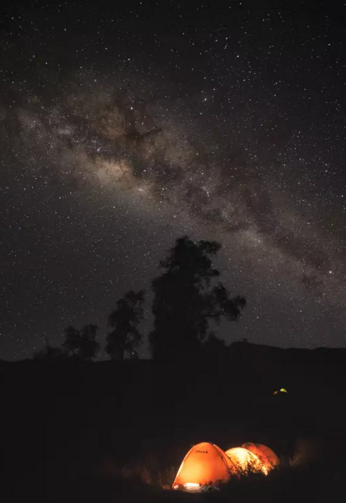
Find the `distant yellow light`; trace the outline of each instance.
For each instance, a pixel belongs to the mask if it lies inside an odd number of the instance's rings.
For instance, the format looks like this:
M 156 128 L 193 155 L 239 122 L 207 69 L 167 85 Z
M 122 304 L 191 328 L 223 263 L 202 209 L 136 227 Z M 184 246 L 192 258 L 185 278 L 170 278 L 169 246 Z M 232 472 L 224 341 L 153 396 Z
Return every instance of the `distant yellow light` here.
M 286 393 L 288 394 L 287 390 L 283 388 L 281 388 L 278 392 L 277 390 L 272 394 L 277 395 L 279 393 Z

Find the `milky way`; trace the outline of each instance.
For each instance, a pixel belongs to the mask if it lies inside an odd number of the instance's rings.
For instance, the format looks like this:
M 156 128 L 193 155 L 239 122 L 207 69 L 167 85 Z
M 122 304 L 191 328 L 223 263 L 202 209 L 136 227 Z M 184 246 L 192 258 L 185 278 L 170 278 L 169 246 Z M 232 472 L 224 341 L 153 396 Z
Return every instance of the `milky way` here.
M 267 43 L 246 49 L 244 32 L 240 46 L 226 28 L 199 39 L 195 34 L 187 43 L 205 50 L 204 60 L 191 63 L 172 46 L 169 64 L 156 63 L 153 54 L 142 59 L 129 50 L 122 52 L 121 65 L 89 55 L 79 69 L 61 62 L 57 70 L 52 61 L 61 56 L 61 48 L 42 56 L 32 75 L 17 61 L 3 78 L 0 106 L 2 161 L 2 216 L 8 231 L 3 239 L 2 260 L 5 356 L 24 355 L 36 348 L 46 335 L 57 341 L 64 324 L 103 320 L 116 299 L 127 287 L 148 285 L 159 260 L 177 236 L 187 233 L 196 239 L 213 238 L 224 244 L 219 266 L 232 292 L 246 295 L 249 304 L 240 323 L 220 329 L 227 340 L 246 336 L 252 341 L 284 345 L 313 346 L 324 344 L 344 345 L 343 328 L 346 318 L 345 242 L 346 180 L 341 160 L 344 145 L 341 133 L 343 98 L 337 86 L 337 68 L 326 69 L 316 85 L 309 75 L 317 70 L 312 47 L 323 47 L 335 67 L 338 53 L 328 54 L 329 39 L 306 38 L 306 53 L 288 44 L 287 53 Z M 22 51 L 21 58 L 33 65 L 36 45 Z M 6 58 L 16 53 L 7 33 Z M 108 53 L 116 50 L 109 41 L 98 44 Z M 182 29 L 175 34 L 177 40 L 186 36 Z M 85 43 L 73 41 L 78 52 Z M 287 63 L 291 57 L 291 72 L 287 74 Z M 25 291 L 32 280 L 33 292 Z M 88 298 L 79 304 L 74 297 Z M 158 56 L 169 49 L 157 49 Z M 34 258 L 41 255 L 40 264 Z

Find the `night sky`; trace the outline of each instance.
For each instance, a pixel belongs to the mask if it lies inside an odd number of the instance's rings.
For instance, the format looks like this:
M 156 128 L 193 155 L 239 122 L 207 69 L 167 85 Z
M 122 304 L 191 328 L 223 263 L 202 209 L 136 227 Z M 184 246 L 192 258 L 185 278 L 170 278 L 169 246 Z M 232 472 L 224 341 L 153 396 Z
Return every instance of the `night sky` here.
M 100 324 L 100 337 L 105 335 L 107 317 L 119 297 L 129 289 L 150 288 L 150 281 L 158 272 L 158 262 L 179 236 L 186 234 L 195 239 L 217 239 L 223 246 L 217 264 L 231 293 L 244 295 L 248 303 L 240 322 L 224 324 L 219 332 L 228 342 L 241 339 L 284 347 L 345 346 L 346 306 L 346 189 L 345 147 L 346 61 L 346 6 L 327 11 L 329 2 L 281 2 L 277 1 L 207 2 L 168 0 L 160 2 L 109 2 L 116 7 L 107 7 L 103 1 L 74 3 L 12 2 L 0 9 L 0 357 L 11 360 L 30 357 L 48 338 L 52 344 L 61 344 L 66 325 Z M 141 356 L 149 354 L 144 344 Z M 150 317 L 143 328 L 149 329 Z

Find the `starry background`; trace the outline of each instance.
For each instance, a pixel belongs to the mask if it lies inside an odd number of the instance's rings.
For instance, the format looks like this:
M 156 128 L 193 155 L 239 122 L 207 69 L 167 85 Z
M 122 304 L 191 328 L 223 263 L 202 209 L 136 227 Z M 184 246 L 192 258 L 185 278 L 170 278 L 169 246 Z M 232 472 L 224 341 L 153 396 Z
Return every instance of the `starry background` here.
M 13 2 L 1 5 L 0 64 L 0 357 L 11 360 L 30 357 L 47 336 L 52 344 L 61 344 L 64 326 L 99 323 L 101 338 L 105 333 L 107 316 L 125 290 L 146 287 L 150 292 L 150 281 L 158 272 L 158 262 L 178 237 L 186 233 L 194 239 L 217 239 L 223 246 L 217 265 L 230 292 L 246 296 L 248 304 L 240 322 L 222 325 L 219 333 L 229 342 L 245 337 L 254 342 L 290 347 L 345 346 L 346 295 L 345 46 L 345 5 L 327 11 L 326 2 L 224 2 L 157 2 L 115 2 L 112 8 L 102 2 L 82 3 Z M 149 355 L 145 343 L 140 355 Z M 151 324 L 149 315 L 144 329 Z

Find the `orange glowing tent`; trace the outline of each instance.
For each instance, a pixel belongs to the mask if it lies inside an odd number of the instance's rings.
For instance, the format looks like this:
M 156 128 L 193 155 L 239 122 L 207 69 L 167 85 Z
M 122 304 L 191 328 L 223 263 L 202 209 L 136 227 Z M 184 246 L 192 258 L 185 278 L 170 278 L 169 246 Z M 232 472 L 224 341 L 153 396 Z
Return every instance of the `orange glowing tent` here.
M 251 472 L 263 473 L 263 474 L 267 475 L 268 471 L 266 467 L 259 458 L 258 456 L 249 450 L 243 447 L 237 447 L 227 450 L 225 453 L 231 462 L 234 467 L 233 472 L 238 475 L 245 474 Z
M 193 446 L 183 459 L 172 486 L 175 489 L 191 491 L 199 491 L 203 486 L 212 485 L 216 485 L 220 483 L 228 481 L 232 472 L 230 462 L 226 455 L 217 445 L 205 442 Z
M 262 444 L 248 442 L 244 444 L 243 443 L 242 447 L 247 449 L 256 455 L 269 471 L 278 466 L 280 462 L 278 457 L 273 450 L 266 446 Z

